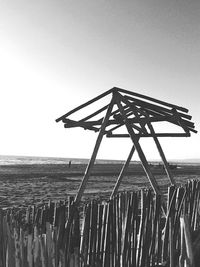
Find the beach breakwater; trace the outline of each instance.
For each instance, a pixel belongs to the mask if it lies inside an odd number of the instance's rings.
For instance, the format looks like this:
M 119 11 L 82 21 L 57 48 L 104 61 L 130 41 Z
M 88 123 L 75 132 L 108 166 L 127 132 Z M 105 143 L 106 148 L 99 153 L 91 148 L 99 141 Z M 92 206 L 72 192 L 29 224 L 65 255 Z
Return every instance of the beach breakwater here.
M 99 202 L 93 201 L 77 207 L 72 198 L 65 202 L 51 202 L 43 206 L 29 206 L 25 211 L 21 209 L 0 210 L 0 267 L 28 267 L 32 266 L 41 267 L 61 267 L 67 266 L 71 267 L 102 266 L 106 267 L 115 266 L 125 267 L 130 266 L 182 266 L 186 263 L 190 266 L 197 266 L 200 240 L 200 216 L 199 212 L 200 186 L 200 180 L 192 180 L 180 187 L 168 187 L 166 214 L 163 214 L 160 196 L 155 196 L 151 190 L 142 190 L 135 192 L 123 192 L 108 201 Z

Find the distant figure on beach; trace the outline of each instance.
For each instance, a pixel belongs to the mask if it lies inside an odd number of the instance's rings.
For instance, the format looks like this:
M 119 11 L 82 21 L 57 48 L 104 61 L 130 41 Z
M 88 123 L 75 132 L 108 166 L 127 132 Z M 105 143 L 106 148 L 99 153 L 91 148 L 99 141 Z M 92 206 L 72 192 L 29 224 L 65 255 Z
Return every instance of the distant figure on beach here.
M 69 169 L 71 166 L 71 159 L 68 164 Z

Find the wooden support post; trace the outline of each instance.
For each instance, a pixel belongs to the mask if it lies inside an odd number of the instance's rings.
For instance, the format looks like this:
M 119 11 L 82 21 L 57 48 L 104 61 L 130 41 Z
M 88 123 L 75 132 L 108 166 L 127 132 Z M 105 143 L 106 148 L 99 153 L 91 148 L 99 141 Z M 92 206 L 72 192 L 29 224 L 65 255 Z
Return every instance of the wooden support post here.
M 135 150 L 134 144 L 133 146 L 125 163 L 120 173 L 116 183 L 110 197 L 110 199 L 116 194 L 121 183 L 124 173 L 126 170 L 130 162 L 132 157 Z
M 81 199 L 83 193 L 85 189 L 87 181 L 88 181 L 90 174 L 96 158 L 103 136 L 104 135 L 106 126 L 113 108 L 114 102 L 114 100 L 113 97 L 108 108 L 105 116 L 101 127 L 98 135 L 94 149 L 90 160 L 87 167 L 83 178 L 77 194 L 75 198 L 75 202 L 78 203 Z
M 135 135 L 134 130 L 133 130 L 131 125 L 128 121 L 125 114 L 122 106 L 120 102 L 120 94 L 116 93 L 114 93 L 116 99 L 115 99 L 121 114 L 124 120 L 125 125 L 132 141 L 134 145 L 140 159 L 143 167 L 147 176 L 154 191 L 156 195 L 161 195 L 158 185 L 150 169 L 149 165 L 142 149 L 138 141 L 137 137 L 135 137 Z
M 156 145 L 162 160 L 164 165 L 165 170 L 170 181 L 172 185 L 176 185 L 176 183 L 171 173 L 165 156 L 159 141 L 157 137 L 156 136 L 154 129 L 151 123 L 149 122 L 147 122 L 147 124 L 149 128 Z

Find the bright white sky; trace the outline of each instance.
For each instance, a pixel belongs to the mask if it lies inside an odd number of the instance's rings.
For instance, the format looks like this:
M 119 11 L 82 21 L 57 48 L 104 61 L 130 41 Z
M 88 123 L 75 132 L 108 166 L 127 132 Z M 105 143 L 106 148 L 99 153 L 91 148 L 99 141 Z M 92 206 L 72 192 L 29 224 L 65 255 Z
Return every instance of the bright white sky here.
M 0 155 L 20 155 L 74 157 L 90 157 L 97 135 L 80 129 L 64 129 L 62 123 L 56 123 L 54 120 L 73 108 L 115 86 L 127 89 L 188 108 L 198 131 L 200 123 L 200 15 L 200 0 L 129 0 L 125 1 L 111 0 L 20 0 L 0 0 L 0 86 L 1 90 L 0 119 L 1 124 Z M 160 140 L 166 155 L 167 159 L 200 158 L 200 134 L 192 134 L 191 138 L 167 138 Z M 98 158 L 122 159 L 126 158 L 131 147 L 131 140 L 111 139 L 105 139 L 98 154 Z M 142 146 L 150 159 L 159 158 L 153 144 L 141 142 Z

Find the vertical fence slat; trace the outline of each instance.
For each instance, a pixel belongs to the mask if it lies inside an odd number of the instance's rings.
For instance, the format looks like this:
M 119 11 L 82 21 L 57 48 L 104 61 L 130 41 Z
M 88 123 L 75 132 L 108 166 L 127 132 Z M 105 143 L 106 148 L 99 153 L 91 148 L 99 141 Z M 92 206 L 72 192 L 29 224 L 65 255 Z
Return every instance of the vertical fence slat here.
M 136 192 L 127 192 L 119 193 L 107 202 L 93 202 L 83 205 L 84 211 L 75 205 L 73 201 L 60 202 L 54 203 L 49 201 L 49 203 L 39 207 L 33 206 L 27 208 L 23 215 L 21 211 L 10 210 L 6 211 L 0 211 L 0 267 L 61 267 L 65 266 L 74 267 L 84 267 L 88 266 L 103 267 L 120 267 L 126 266 L 147 267 L 160 266 L 166 264 L 171 267 L 178 266 L 183 266 L 188 259 L 192 262 L 197 261 L 198 254 L 197 250 L 200 237 L 192 235 L 193 238 L 190 241 L 190 233 L 199 234 L 200 218 L 199 212 L 200 206 L 200 181 L 194 180 L 187 182 L 185 186 L 175 187 L 169 187 L 168 194 L 167 217 L 163 217 L 162 213 L 160 196 L 155 196 L 151 190 Z M 180 218 L 186 218 L 183 216 L 188 216 L 188 221 L 184 219 L 184 223 L 180 224 Z M 194 251 L 191 250 L 193 245 Z

